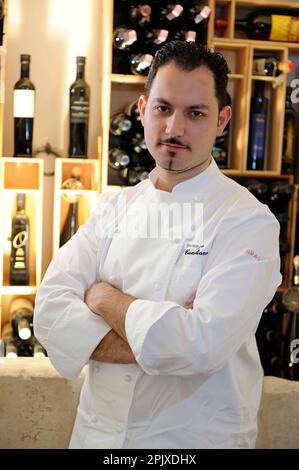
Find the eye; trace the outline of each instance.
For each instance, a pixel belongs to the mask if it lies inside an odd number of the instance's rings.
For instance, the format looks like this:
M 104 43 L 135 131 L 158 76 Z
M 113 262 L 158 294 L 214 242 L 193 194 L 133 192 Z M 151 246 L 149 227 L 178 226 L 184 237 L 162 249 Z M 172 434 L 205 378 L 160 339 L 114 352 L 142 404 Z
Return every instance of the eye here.
M 165 113 L 169 111 L 169 107 L 165 105 L 157 105 L 154 109 L 160 113 Z
M 194 110 L 190 111 L 190 113 L 191 117 L 196 118 L 201 117 L 206 115 L 201 111 L 197 110 Z

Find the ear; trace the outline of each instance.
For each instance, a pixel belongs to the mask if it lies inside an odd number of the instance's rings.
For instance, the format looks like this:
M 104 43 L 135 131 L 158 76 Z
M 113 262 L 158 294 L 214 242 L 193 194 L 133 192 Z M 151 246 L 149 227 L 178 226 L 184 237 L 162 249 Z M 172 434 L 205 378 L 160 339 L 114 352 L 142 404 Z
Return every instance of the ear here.
M 225 106 L 220 110 L 218 118 L 217 131 L 217 136 L 220 136 L 230 119 L 231 119 L 232 111 L 230 106 Z
M 145 95 L 141 95 L 139 98 L 138 102 L 138 106 L 140 114 L 141 120 L 142 125 L 144 125 L 144 117 L 147 100 L 147 96 Z

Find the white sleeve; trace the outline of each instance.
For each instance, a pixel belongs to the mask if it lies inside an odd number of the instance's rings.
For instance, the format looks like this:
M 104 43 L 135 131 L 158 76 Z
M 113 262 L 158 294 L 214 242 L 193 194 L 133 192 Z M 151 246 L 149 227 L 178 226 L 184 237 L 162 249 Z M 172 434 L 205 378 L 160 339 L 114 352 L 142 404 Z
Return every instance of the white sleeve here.
M 263 309 L 273 297 L 277 288 L 281 282 L 279 248 L 279 224 L 270 212 L 262 208 L 240 218 L 235 215 L 228 216 L 221 224 L 214 239 L 204 271 L 196 292 L 193 309 L 187 309 L 173 302 L 159 302 L 137 299 L 130 305 L 126 317 L 126 332 L 129 344 L 137 361 L 148 375 L 176 375 L 209 374 L 221 368 L 256 331 Z
M 44 346 L 53 365 L 64 377 L 72 379 L 76 377 L 87 362 L 96 347 L 111 328 L 101 317 L 93 313 L 84 302 L 85 291 L 95 282 L 99 280 L 97 261 L 99 246 L 96 234 L 96 226 L 99 211 L 98 207 L 101 202 L 101 198 L 98 199 L 96 208 L 85 224 L 79 228 L 77 232 L 56 254 L 50 264 L 37 293 L 34 314 L 34 333 L 37 338 Z

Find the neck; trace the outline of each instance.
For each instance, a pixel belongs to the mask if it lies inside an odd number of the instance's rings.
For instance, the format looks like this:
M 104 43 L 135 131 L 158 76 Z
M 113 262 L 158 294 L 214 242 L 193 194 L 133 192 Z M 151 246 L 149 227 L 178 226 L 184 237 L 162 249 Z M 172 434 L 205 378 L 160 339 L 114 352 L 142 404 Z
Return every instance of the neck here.
M 155 185 L 156 189 L 162 190 L 168 192 L 172 192 L 173 188 L 178 184 L 188 180 L 189 179 L 200 174 L 210 165 L 212 159 L 210 155 L 206 160 L 200 164 L 196 166 L 186 170 L 182 171 L 170 171 L 161 167 L 158 164 L 156 168 L 157 179 Z

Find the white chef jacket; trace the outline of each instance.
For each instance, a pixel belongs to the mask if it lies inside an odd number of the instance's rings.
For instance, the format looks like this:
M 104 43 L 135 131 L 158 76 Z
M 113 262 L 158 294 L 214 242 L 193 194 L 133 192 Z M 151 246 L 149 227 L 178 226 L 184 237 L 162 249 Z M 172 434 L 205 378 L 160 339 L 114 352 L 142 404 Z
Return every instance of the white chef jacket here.
M 37 293 L 34 320 L 35 334 L 46 349 L 54 366 L 66 378 L 75 378 L 87 363 L 86 372 L 70 446 L 74 448 L 182 448 L 254 448 L 257 431 L 257 414 L 260 401 L 263 375 L 255 339 L 255 332 L 264 307 L 269 303 L 281 281 L 279 251 L 279 225 L 272 213 L 243 187 L 223 175 L 213 159 L 208 168 L 200 174 L 176 185 L 170 193 L 155 188 L 156 169 L 151 172 L 150 179 L 119 192 L 108 192 L 101 195 L 91 216 L 72 238 L 54 257 Z M 197 221 L 193 224 L 194 238 L 183 239 L 128 237 L 124 240 L 114 234 L 101 237 L 99 227 L 111 226 L 111 213 L 98 218 L 98 208 L 108 201 L 115 207 L 125 194 L 130 210 L 123 216 L 129 225 L 134 222 L 134 208 L 140 200 L 150 208 L 157 202 L 182 204 L 187 201 L 200 201 L 203 205 L 203 245 L 196 251 Z M 108 364 L 90 360 L 90 355 L 110 329 L 105 320 L 91 311 L 84 302 L 84 291 L 97 280 L 108 282 L 136 299 L 130 305 L 126 315 L 125 328 L 128 341 L 136 359 L 136 364 Z M 188 302 L 194 302 L 192 309 L 184 308 Z M 193 245 L 193 255 L 185 247 Z

